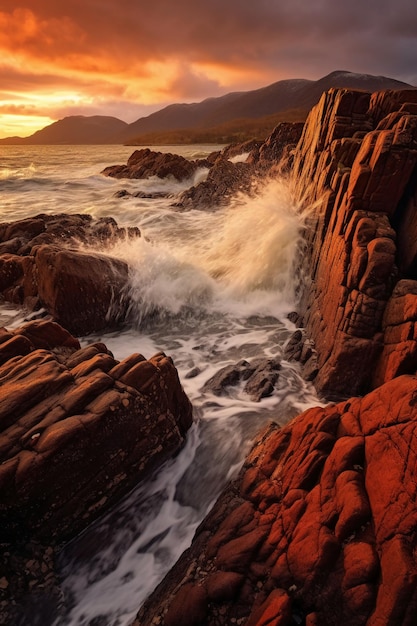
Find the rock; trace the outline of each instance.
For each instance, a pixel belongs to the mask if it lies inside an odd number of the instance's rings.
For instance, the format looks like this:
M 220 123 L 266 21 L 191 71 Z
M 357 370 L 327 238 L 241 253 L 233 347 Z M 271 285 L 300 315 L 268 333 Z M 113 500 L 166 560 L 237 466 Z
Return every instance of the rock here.
M 128 306 L 128 268 L 125 263 L 98 252 L 111 249 L 114 244 L 124 240 L 140 237 L 139 228 L 119 228 L 112 218 L 93 219 L 87 215 L 61 215 L 57 216 L 51 215 L 40 215 L 30 219 L 0 224 L 0 236 L 6 249 L 14 251 L 0 253 L 0 292 L 4 299 L 34 310 L 45 307 L 48 313 L 75 334 L 84 334 L 109 327 L 123 320 Z M 80 245 L 85 245 L 84 251 L 80 250 Z
M 140 610 L 133 626 L 161 625 L 193 623 L 202 626 L 234 624 L 289 626 L 295 622 L 316 625 L 370 626 L 377 624 L 414 624 L 417 601 L 417 566 L 414 558 L 417 540 L 414 532 L 416 515 L 415 457 L 412 452 L 417 425 L 417 376 L 401 376 L 364 397 L 321 408 L 310 409 L 281 429 L 273 423 L 260 435 L 236 480 L 227 487 L 197 531 L 192 544 Z M 222 592 L 212 593 L 220 586 Z
M 207 179 L 185 191 L 181 194 L 178 200 L 173 206 L 182 210 L 199 209 L 208 209 L 226 205 L 230 203 L 232 197 L 240 192 L 247 193 L 253 190 L 254 178 L 254 172 L 253 167 L 246 163 L 239 162 L 233 163 L 226 159 L 222 159 L 217 160 L 208 173 Z
M 125 319 L 129 305 L 128 288 L 128 267 L 125 262 L 102 255 L 62 249 L 55 246 L 40 246 L 35 253 L 36 279 L 40 304 L 52 315 L 55 320 L 76 335 L 84 335 L 107 327 L 111 327 Z
M 401 366 L 390 365 L 373 377 L 380 355 L 395 350 L 391 342 L 389 348 L 384 348 L 384 333 L 389 321 L 383 322 L 386 309 L 396 283 L 401 276 L 397 263 L 408 278 L 417 279 L 414 268 L 415 245 L 413 208 L 417 182 L 413 173 L 417 162 L 417 118 L 412 107 L 402 106 L 410 96 L 409 92 L 371 94 L 363 92 L 342 89 L 327 91 L 310 113 L 294 155 L 294 164 L 290 176 L 295 195 L 307 207 L 316 207 L 309 214 L 306 229 L 306 251 L 303 268 L 310 286 L 301 298 L 300 310 L 307 337 L 313 341 L 318 363 L 309 369 L 309 377 L 313 376 L 316 389 L 330 397 L 341 397 L 365 392 L 391 375 L 414 372 L 416 350 L 410 338 L 402 339 L 396 357 Z M 393 335 L 391 330 L 387 341 L 392 342 Z M 397 245 L 397 232 L 402 246 Z
M 137 352 L 119 363 L 102 343 L 97 343 L 81 348 L 78 340 L 53 321 L 30 322 L 15 331 L 0 330 L 0 377 L 2 388 L 0 399 L 0 542 L 2 549 L 0 560 L 0 616 L 2 623 L 21 623 L 19 610 L 27 615 L 32 602 L 41 616 L 56 615 L 56 605 L 62 596 L 54 570 L 54 550 L 82 531 L 136 485 L 181 448 L 192 421 L 192 407 L 181 386 L 172 360 L 161 352 L 147 360 Z
M 268 359 L 261 358 L 253 359 L 250 363 L 243 360 L 234 365 L 230 365 L 223 368 L 205 383 L 203 390 L 208 391 L 216 395 L 229 395 L 229 387 L 237 387 L 241 382 L 245 382 L 243 389 L 244 393 L 248 394 L 251 400 L 259 402 L 263 397 L 271 396 L 278 380 L 281 364 L 279 359 Z
M 225 147 L 219 154 L 216 160 L 222 160 L 226 159 L 228 160 L 244 155 L 249 155 L 254 152 L 256 153 L 263 144 L 263 141 L 253 140 L 249 140 L 242 143 L 237 143 L 231 144 Z
M 0 377 L 2 381 L 2 393 L 0 401 L 0 487 L 2 496 L 0 505 L 1 541 L 21 541 L 26 538 L 59 542 L 78 533 L 156 466 L 181 448 L 192 419 L 191 406 L 181 387 L 172 361 L 161 352 L 147 361 L 141 354 L 135 354 L 121 362 L 116 361 L 103 344 L 93 344 L 80 349 L 77 339 L 53 322 L 32 322 L 13 332 L 3 330 L 0 336 Z M 42 348 L 44 335 L 49 338 Z
M 303 122 L 288 123 L 284 122 L 278 125 L 267 139 L 257 150 L 253 150 L 248 160 L 249 163 L 257 164 L 264 169 L 278 168 L 278 172 L 288 171 L 290 168 L 292 157 L 290 157 L 290 151 L 294 149 L 300 139 L 304 126 Z
M 104 175 L 116 178 L 136 178 L 141 179 L 156 176 L 160 178 L 164 178 L 171 176 L 180 181 L 191 178 L 199 166 L 199 163 L 187 159 L 179 155 L 151 151 L 148 147 L 140 150 L 136 150 L 129 158 L 126 165 L 118 165 L 106 167 L 102 172 Z
M 417 281 L 407 280 L 401 280 L 397 284 L 385 310 L 382 323 L 383 335 L 383 349 L 373 374 L 373 385 L 376 387 L 402 374 L 417 371 Z

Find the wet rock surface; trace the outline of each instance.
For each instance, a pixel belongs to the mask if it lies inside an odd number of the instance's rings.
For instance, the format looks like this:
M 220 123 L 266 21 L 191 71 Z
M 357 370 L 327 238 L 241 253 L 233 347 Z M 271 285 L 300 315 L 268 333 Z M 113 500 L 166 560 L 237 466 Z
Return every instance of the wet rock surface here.
M 381 624 L 392 626 L 414 624 L 417 603 L 415 549 L 416 490 L 414 442 L 417 424 L 417 378 L 403 375 L 364 397 L 321 408 L 310 409 L 281 429 L 273 424 L 260 436 L 236 480 L 228 486 L 196 533 L 192 544 L 140 611 L 134 625 L 146 626 L 152 624 L 202 626 L 230 624 L 289 626 L 293 624 L 361 626 Z
M 249 398 L 254 401 L 259 401 L 264 397 L 270 396 L 273 392 L 279 377 L 279 371 L 281 367 L 280 359 L 261 359 L 254 359 L 250 362 L 243 360 L 236 364 L 227 366 L 218 371 L 215 375 L 206 382 L 203 389 L 217 395 L 228 395 L 231 389 L 236 390 L 236 388 L 242 384 L 243 393 L 248 394 Z
M 128 264 L 101 252 L 109 251 L 115 243 L 140 237 L 138 227 L 120 228 L 113 218 L 92 219 L 89 215 L 62 215 L 40 215 L 36 217 L 0 225 L 0 294 L 7 301 L 24 305 L 30 310 L 44 308 L 57 321 L 78 336 L 113 326 L 124 319 L 129 304 L 127 295 L 128 281 Z
M 10 615 L 25 593 L 44 593 L 49 587 L 53 596 L 59 595 L 53 571 L 54 549 L 80 532 L 164 461 L 180 450 L 192 421 L 191 405 L 180 384 L 176 370 L 170 358 L 161 352 L 148 360 L 138 353 L 118 362 L 101 342 L 81 347 L 77 339 L 53 321 L 32 322 L 14 331 L 0 330 L 0 492 L 0 543 L 2 547 L 0 566 L 0 611 L 5 623 L 15 623 Z
M 106 167 L 102 172 L 104 175 L 116 178 L 133 178 L 142 179 L 154 176 L 161 178 L 171 176 L 180 181 L 191 178 L 197 169 L 205 164 L 204 162 L 189 160 L 179 155 L 152 151 L 148 148 L 134 151 L 128 160 L 126 165 L 117 165 Z
M 211 168 L 208 174 L 207 179 L 192 187 L 183 192 L 175 203 L 175 207 L 183 210 L 198 209 L 208 209 L 226 205 L 230 203 L 231 199 L 239 193 L 248 193 L 253 190 L 254 182 L 254 169 L 250 164 L 243 162 L 234 163 L 226 159 L 219 158 Z

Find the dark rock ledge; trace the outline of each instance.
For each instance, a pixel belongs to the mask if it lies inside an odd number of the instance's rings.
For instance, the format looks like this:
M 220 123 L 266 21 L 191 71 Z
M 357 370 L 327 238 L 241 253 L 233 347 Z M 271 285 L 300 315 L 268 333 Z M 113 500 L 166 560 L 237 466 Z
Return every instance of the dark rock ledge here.
M 192 408 L 180 384 L 176 370 L 170 358 L 160 353 L 147 360 L 137 353 L 120 362 L 116 361 L 103 343 L 95 343 L 80 349 L 79 341 L 53 321 L 31 322 L 12 333 L 0 328 L 0 546 L 0 623 L 15 625 L 22 600 L 30 593 L 34 604 L 46 594 L 59 595 L 53 571 L 54 550 L 83 530 L 165 460 L 173 456 L 183 445 L 186 433 L 192 422 Z

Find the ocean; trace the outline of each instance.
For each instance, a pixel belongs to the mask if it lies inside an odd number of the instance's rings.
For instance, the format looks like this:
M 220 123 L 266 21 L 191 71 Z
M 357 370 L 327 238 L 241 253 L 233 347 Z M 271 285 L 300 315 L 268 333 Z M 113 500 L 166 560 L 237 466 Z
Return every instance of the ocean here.
M 280 179 L 265 184 L 256 197 L 239 195 L 228 208 L 179 212 L 171 206 L 177 194 L 206 177 L 208 169 L 198 169 L 193 179 L 180 183 L 170 179 L 116 180 L 100 174 L 107 165 L 125 163 L 135 148 L 124 146 L 1 146 L 0 151 L 0 221 L 11 221 L 45 213 L 87 213 L 96 217 L 113 216 L 120 225 L 138 225 L 143 235 L 139 240 L 118 245 L 110 253 L 130 263 L 130 289 L 134 304 L 134 317 L 118 331 L 79 338 L 83 344 L 103 340 L 118 360 L 138 351 L 148 358 L 161 349 L 173 358 L 183 386 L 193 404 L 195 421 L 183 451 L 146 482 L 133 491 L 119 506 L 69 544 L 60 554 L 58 566 L 67 603 L 61 614 L 50 619 L 51 626 L 127 626 L 142 603 L 190 543 L 194 532 L 227 482 L 237 473 L 258 431 L 272 419 L 281 424 L 310 406 L 320 404 L 313 388 L 300 377 L 298 365 L 284 360 L 275 394 L 256 403 L 249 400 L 241 388 L 232 389 L 228 396 L 218 397 L 203 390 L 205 382 L 223 366 L 257 357 L 279 357 L 295 326 L 286 317 L 295 308 L 299 283 L 294 270 L 301 243 L 303 217 L 293 202 L 286 182 Z M 203 157 L 222 146 L 158 146 L 156 150 L 174 152 L 193 159 Z M 0 305 L 0 325 L 17 328 L 29 315 L 12 305 Z M 125 189 L 133 194 L 139 191 L 169 193 L 171 198 L 145 199 L 117 193 Z

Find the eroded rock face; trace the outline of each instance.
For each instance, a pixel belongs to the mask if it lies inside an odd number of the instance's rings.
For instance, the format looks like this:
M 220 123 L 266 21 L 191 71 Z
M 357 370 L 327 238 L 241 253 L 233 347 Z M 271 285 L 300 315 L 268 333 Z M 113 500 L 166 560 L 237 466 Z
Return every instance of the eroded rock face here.
M 4 299 L 36 310 L 42 307 L 60 323 L 77 335 L 86 334 L 109 327 L 123 320 L 128 307 L 128 266 L 123 262 L 95 250 L 110 250 L 112 245 L 123 240 L 140 237 L 139 228 L 119 228 L 112 218 L 93 219 L 87 215 L 63 215 L 41 215 L 16 222 L 0 224 L 0 292 Z M 80 244 L 86 245 L 90 250 L 80 250 Z
M 0 335 L 0 377 L 2 384 L 0 403 L 1 436 L 0 440 L 1 540 L 19 543 L 26 537 L 58 542 L 75 535 L 120 497 L 157 465 L 177 451 L 181 446 L 192 419 L 191 406 L 180 385 L 177 373 L 170 358 L 161 353 L 147 360 L 140 354 L 134 354 L 121 362 L 115 360 L 104 344 L 96 343 L 80 348 L 77 340 L 54 322 L 32 322 L 21 329 L 11 332 L 2 329 Z
M 163 626 L 209 626 L 231 624 L 289 626 L 295 623 L 326 626 L 414 625 L 417 602 L 417 579 L 415 522 L 417 513 L 414 446 L 417 424 L 417 377 L 401 376 L 366 396 L 323 408 L 310 409 L 281 429 L 272 424 L 257 441 L 237 479 L 225 490 L 206 519 L 197 530 L 192 546 L 181 558 L 140 611 L 134 625 L 146 626 L 157 623 Z
M 383 319 L 396 283 L 401 278 L 416 279 L 415 268 L 414 212 L 417 157 L 417 118 L 416 113 L 417 91 L 391 92 L 373 94 L 343 90 L 329 90 L 311 112 L 296 150 L 291 178 L 295 194 L 308 206 L 315 206 L 307 221 L 306 235 L 307 239 L 306 270 L 309 280 L 300 308 L 307 335 L 314 342 L 317 360 L 315 386 L 326 394 L 345 396 L 364 392 L 388 377 L 396 369 L 378 362 L 392 352 L 393 333 L 384 339 L 384 332 L 391 324 Z M 403 357 L 398 373 L 413 373 L 415 358 L 408 359 L 411 368 L 404 367 L 407 359 Z M 373 379 L 373 372 L 377 368 L 380 373 Z M 397 247 L 397 232 L 402 246 Z M 406 349 L 403 336 L 401 349 Z M 386 343 L 390 344 L 390 349 L 383 348 Z

